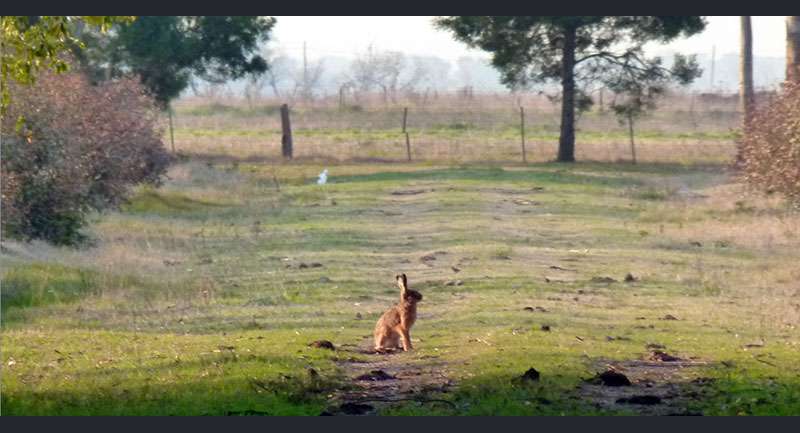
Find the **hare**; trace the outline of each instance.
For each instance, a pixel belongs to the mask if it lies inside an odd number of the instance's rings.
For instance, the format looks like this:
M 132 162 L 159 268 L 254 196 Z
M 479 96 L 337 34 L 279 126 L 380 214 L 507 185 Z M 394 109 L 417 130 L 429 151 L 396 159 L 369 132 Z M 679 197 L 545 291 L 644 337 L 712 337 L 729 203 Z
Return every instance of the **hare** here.
M 375 327 L 374 334 L 375 350 L 379 352 L 401 348 L 405 351 L 413 350 L 410 335 L 410 329 L 415 322 L 417 317 L 417 303 L 422 300 L 423 296 L 417 291 L 408 289 L 407 278 L 405 274 L 396 275 L 396 281 L 401 290 L 400 297 L 400 302 L 385 312 L 378 321 Z

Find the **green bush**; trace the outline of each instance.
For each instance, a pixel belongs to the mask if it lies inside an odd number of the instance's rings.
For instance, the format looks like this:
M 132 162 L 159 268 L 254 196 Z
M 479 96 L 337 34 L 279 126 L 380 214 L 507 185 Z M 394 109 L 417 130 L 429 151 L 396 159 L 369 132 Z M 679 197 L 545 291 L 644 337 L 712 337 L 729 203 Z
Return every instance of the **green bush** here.
M 2 231 L 5 236 L 26 239 L 41 239 L 57 244 L 77 244 L 86 237 L 79 230 L 85 225 L 87 213 L 117 206 L 125 200 L 131 186 L 141 183 L 158 184 L 170 161 L 170 156 L 166 151 L 161 140 L 162 132 L 157 124 L 158 114 L 153 101 L 136 79 L 123 79 L 92 86 L 81 73 L 57 74 L 43 74 L 33 86 L 10 85 L 13 98 L 2 121 L 2 196 L 3 208 Z

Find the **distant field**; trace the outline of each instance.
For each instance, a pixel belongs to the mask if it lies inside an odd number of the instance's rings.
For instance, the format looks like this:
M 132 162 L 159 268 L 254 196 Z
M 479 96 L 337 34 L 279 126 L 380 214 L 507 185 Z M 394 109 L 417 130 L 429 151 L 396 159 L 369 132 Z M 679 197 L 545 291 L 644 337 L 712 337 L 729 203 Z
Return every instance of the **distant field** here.
M 559 108 L 541 95 L 477 95 L 471 99 L 448 94 L 422 103 L 417 100 L 389 104 L 374 100 L 350 101 L 341 107 L 336 100 L 322 99 L 310 102 L 291 102 L 296 157 L 300 158 L 344 161 L 363 160 L 402 161 L 406 159 L 405 136 L 401 133 L 404 106 L 408 108 L 407 126 L 414 160 L 443 163 L 498 162 L 521 161 L 520 103 L 524 108 L 527 159 L 540 162 L 552 160 L 556 155 L 559 127 Z M 734 132 L 740 122 L 735 103 L 727 99 L 676 94 L 662 101 L 658 109 L 638 122 L 636 127 L 637 156 L 640 161 L 680 163 L 722 163 L 730 160 L 734 152 Z M 279 109 L 281 101 L 266 99 L 248 103 L 240 99 L 195 99 L 176 102 L 174 120 L 176 149 L 187 154 L 212 154 L 242 158 L 270 158 L 280 154 L 281 139 Z M 577 134 L 577 157 L 582 160 L 603 161 L 627 161 L 631 156 L 627 125 L 620 124 L 609 108 L 608 100 L 602 109 L 598 106 L 580 116 Z
M 179 106 L 177 139 L 180 150 L 202 155 L 174 165 L 162 189 L 140 189 L 123 210 L 95 218 L 90 234 L 96 245 L 76 250 L 5 241 L 2 250 L 2 415 L 204 415 L 313 415 L 342 409 L 342 403 L 369 405 L 383 414 L 521 415 L 526 414 L 800 414 L 800 289 L 800 217 L 787 211 L 778 199 L 749 196 L 727 174 L 719 153 L 683 163 L 467 164 L 427 161 L 414 164 L 246 161 L 230 131 L 251 130 L 224 114 L 191 115 Z M 407 272 L 412 287 L 425 295 L 412 335 L 416 351 L 383 356 L 366 353 L 375 319 L 398 298 L 393 275 Z M 611 366 L 634 380 L 631 387 L 603 387 L 589 380 Z M 372 384 L 353 378 L 377 368 L 397 379 Z M 598 142 L 626 144 L 618 132 L 594 130 Z M 728 137 L 687 138 L 687 143 L 728 143 Z M 512 132 L 501 132 L 502 146 L 511 160 Z M 298 131 L 298 154 L 303 148 L 316 133 Z M 330 183 L 321 187 L 314 182 L 322 168 L 329 168 Z M 336 351 L 307 346 L 320 338 L 332 341 Z M 537 382 L 517 379 L 531 367 L 542 374 Z M 212 142 L 227 150 L 224 159 L 210 153 Z M 666 136 L 650 138 L 652 145 L 676 143 Z M 361 132 L 335 131 L 347 143 Z M 266 133 L 240 143 L 254 149 Z M 533 125 L 551 146 L 552 131 Z M 481 129 L 475 132 L 475 147 L 490 135 Z M 635 403 L 643 394 L 659 401 L 653 404 Z M 666 159 L 686 157 L 653 151 Z M 658 351 L 681 359 L 665 361 Z

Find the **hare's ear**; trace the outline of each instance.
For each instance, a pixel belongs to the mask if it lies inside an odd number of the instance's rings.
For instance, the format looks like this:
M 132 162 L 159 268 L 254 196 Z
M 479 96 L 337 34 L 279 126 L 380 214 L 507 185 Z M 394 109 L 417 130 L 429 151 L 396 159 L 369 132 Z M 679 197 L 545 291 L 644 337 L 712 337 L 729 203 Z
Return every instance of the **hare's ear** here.
M 403 294 L 408 290 L 407 285 L 407 279 L 405 274 L 400 274 L 396 276 L 397 283 L 401 290 L 401 294 Z

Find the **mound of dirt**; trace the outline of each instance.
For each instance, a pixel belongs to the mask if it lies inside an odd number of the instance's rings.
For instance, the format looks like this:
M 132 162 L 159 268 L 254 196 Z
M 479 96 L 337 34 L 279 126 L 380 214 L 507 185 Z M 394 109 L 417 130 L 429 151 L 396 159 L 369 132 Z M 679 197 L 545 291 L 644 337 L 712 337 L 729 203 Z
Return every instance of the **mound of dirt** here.
M 684 361 L 684 359 L 671 355 L 663 351 L 659 350 L 653 350 L 647 360 L 661 362 L 677 362 Z
M 374 407 L 368 404 L 349 402 L 340 405 L 339 410 L 343 413 L 349 415 L 362 415 L 375 409 Z
M 308 345 L 310 347 L 326 349 L 331 350 L 335 350 L 335 347 L 332 342 L 331 342 L 327 340 L 318 340 L 313 342 Z
M 528 382 L 539 381 L 540 377 L 540 373 L 535 369 L 534 368 L 530 368 L 521 376 L 517 378 L 518 381 L 523 382 Z
M 624 386 L 631 386 L 631 382 L 626 375 L 616 371 L 612 370 L 607 370 L 603 372 L 598 374 L 594 378 L 590 379 L 590 382 L 597 383 L 607 386 L 617 387 Z
M 396 376 L 391 375 L 382 370 L 373 370 L 368 373 L 356 377 L 356 380 L 363 381 L 376 381 L 397 380 Z

